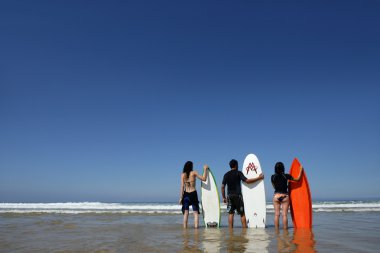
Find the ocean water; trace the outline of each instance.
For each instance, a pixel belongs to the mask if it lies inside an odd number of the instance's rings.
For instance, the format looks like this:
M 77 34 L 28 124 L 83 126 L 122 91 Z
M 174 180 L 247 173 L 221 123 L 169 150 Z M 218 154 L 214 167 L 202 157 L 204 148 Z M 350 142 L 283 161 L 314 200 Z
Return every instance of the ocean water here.
M 175 203 L 112 203 L 90 202 L 67 202 L 65 203 L 0 203 L 0 213 L 41 214 L 55 213 L 60 214 L 91 214 L 143 214 L 147 215 L 156 214 L 181 214 L 181 206 Z M 313 212 L 380 212 L 380 201 L 317 201 L 313 203 Z M 273 206 L 271 202 L 267 202 L 267 213 L 273 213 Z M 221 205 L 222 212 L 226 210 L 226 205 Z
M 220 229 L 193 228 L 191 215 L 188 229 L 182 229 L 182 216 L 179 205 L 172 203 L 103 203 L 93 202 L 71 203 L 0 203 L 0 252 L 379 252 L 380 230 L 380 201 L 325 201 L 313 203 L 313 230 L 307 230 L 291 229 L 275 231 L 273 224 L 273 206 L 268 202 L 268 227 L 264 229 L 242 229 L 238 216 L 235 217 L 235 228 L 231 230 L 227 227 L 227 217 L 224 204 L 222 208 L 222 225 Z M 291 221 L 289 214 L 289 225 Z

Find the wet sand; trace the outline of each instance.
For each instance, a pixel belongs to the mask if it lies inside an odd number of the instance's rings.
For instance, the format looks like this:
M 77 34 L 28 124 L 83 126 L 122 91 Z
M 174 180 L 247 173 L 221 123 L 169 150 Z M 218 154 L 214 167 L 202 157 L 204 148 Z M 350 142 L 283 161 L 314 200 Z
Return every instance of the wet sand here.
M 313 230 L 296 230 L 292 229 L 276 231 L 273 226 L 273 215 L 268 215 L 269 223 L 267 229 L 241 229 L 237 216 L 235 221 L 236 227 L 231 231 L 227 226 L 227 216 L 223 214 L 222 221 L 223 228 L 218 229 L 206 229 L 202 227 L 198 229 L 194 229 L 190 219 L 188 230 L 181 227 L 182 215 L 136 215 L 112 214 L 0 214 L 0 252 L 369 252 L 378 252 L 378 243 L 380 239 L 380 212 L 336 212 L 332 213 L 314 213 L 314 223 Z

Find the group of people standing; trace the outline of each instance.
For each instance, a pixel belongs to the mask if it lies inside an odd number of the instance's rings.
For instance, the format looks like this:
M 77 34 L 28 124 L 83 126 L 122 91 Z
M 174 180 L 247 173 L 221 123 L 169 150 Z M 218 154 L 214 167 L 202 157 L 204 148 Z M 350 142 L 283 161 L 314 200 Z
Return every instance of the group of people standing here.
M 255 178 L 248 179 L 244 175 L 238 168 L 238 164 L 237 160 L 233 159 L 229 162 L 230 170 L 224 175 L 221 188 L 223 202 L 227 204 L 228 219 L 229 227 L 233 228 L 235 210 L 240 216 L 243 229 L 247 227 L 246 217 L 244 211 L 244 203 L 241 191 L 241 181 L 250 184 L 264 179 L 264 175 L 262 174 Z M 202 181 L 207 181 L 207 170 L 210 168 L 206 165 L 203 166 L 204 171 L 202 175 L 193 170 L 193 164 L 191 161 L 187 161 L 184 166 L 181 176 L 181 183 L 179 204 L 182 204 L 183 222 L 183 227 L 186 228 L 188 223 L 189 209 L 191 205 L 192 207 L 194 215 L 194 225 L 197 229 L 199 225 L 199 202 L 196 190 L 196 178 Z M 271 182 L 274 188 L 273 204 L 275 213 L 274 218 L 274 222 L 275 228 L 279 228 L 279 220 L 281 209 L 282 211 L 282 220 L 284 229 L 287 229 L 288 225 L 288 221 L 287 216 L 290 203 L 289 196 L 288 181 L 299 181 L 303 170 L 302 166 L 298 177 L 294 178 L 289 174 L 285 173 L 285 168 L 283 162 L 277 162 L 274 169 L 275 173 L 271 177 Z M 227 195 L 226 197 L 225 190 L 227 185 Z

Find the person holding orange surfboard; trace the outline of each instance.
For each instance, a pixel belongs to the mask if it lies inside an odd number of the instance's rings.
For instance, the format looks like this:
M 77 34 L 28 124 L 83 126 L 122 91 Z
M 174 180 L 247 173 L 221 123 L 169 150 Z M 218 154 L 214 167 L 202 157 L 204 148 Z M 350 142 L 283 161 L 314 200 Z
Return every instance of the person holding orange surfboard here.
M 271 177 L 271 181 L 275 191 L 274 192 L 273 202 L 275 214 L 274 217 L 274 222 L 275 228 L 279 228 L 279 221 L 280 211 L 282 208 L 282 216 L 283 228 L 286 229 L 288 228 L 288 219 L 287 217 L 290 204 L 288 184 L 289 181 L 299 181 L 301 177 L 303 169 L 301 165 L 299 176 L 297 178 L 293 178 L 290 174 L 285 173 L 285 168 L 283 162 L 277 162 L 275 165 L 275 173 Z

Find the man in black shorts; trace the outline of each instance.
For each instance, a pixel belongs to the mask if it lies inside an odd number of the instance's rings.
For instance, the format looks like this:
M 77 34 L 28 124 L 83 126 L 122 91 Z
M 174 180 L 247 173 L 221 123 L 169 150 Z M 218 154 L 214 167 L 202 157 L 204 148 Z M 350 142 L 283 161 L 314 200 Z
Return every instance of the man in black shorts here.
M 242 172 L 238 170 L 238 163 L 234 158 L 229 163 L 231 170 L 224 175 L 222 184 L 221 189 L 224 203 L 227 203 L 227 211 L 229 214 L 228 220 L 230 229 L 233 227 L 235 209 L 241 217 L 242 228 L 246 228 L 247 226 L 246 218 L 244 211 L 244 205 L 243 198 L 241 192 L 241 181 L 249 184 L 265 178 L 262 173 L 256 178 L 247 179 Z M 225 194 L 225 187 L 227 184 L 227 200 Z

